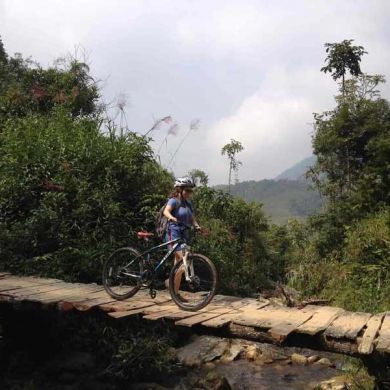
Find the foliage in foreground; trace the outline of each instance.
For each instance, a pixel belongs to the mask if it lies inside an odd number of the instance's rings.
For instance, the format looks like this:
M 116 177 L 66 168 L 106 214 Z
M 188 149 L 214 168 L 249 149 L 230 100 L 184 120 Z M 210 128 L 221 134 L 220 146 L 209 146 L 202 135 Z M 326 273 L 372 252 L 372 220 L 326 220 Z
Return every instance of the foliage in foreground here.
M 132 133 L 124 137 L 118 137 L 113 134 L 106 135 L 101 132 L 99 121 L 88 118 L 72 118 L 66 110 L 58 109 L 48 116 L 32 115 L 7 122 L 0 136 L 0 243 L 0 253 L 3 267 L 15 272 L 30 273 L 39 273 L 68 280 L 92 281 L 100 278 L 102 262 L 107 254 L 117 247 L 134 241 L 134 231 L 140 227 L 151 223 L 156 209 L 170 186 L 171 178 L 155 161 L 147 140 Z
M 345 238 L 341 245 L 342 249 L 333 251 L 326 257 L 319 257 L 317 245 L 322 238 L 321 233 L 310 227 L 297 223 L 290 224 L 288 230 L 291 246 L 290 259 L 295 259 L 290 263 L 289 280 L 292 285 L 301 291 L 307 296 L 316 296 L 330 299 L 333 304 L 355 311 L 359 310 L 380 312 L 388 310 L 390 303 L 390 209 L 387 208 L 348 227 Z
M 172 328 L 162 323 L 145 323 L 135 319 L 122 323 L 110 321 L 106 316 L 102 316 L 97 313 L 83 314 L 69 312 L 61 316 L 51 311 L 35 316 L 30 312 L 11 312 L 2 322 L 2 338 L 0 359 L 2 366 L 0 385 L 8 389 L 20 389 L 28 383 L 31 389 L 51 389 L 69 382 L 76 388 L 98 388 L 113 389 L 124 388 L 138 381 L 160 381 L 162 374 L 170 375 L 176 369 L 174 348 L 180 339 Z
M 314 152 L 317 158 L 316 164 L 309 173 L 320 191 L 328 200 L 326 211 L 310 218 L 309 223 L 305 226 L 291 224 L 289 230 L 292 237 L 292 247 L 290 269 L 290 282 L 308 295 L 315 295 L 328 298 L 335 304 L 354 310 L 379 311 L 389 310 L 390 304 L 390 162 L 390 104 L 379 95 L 378 85 L 384 82 L 384 77 L 380 75 L 366 75 L 360 71 L 351 79 L 345 80 L 345 73 L 349 62 L 337 57 L 338 64 L 343 64 L 344 70 L 338 75 L 343 77 L 340 96 L 336 97 L 336 109 L 315 116 L 315 132 L 313 138 Z M 365 54 L 363 48 L 357 47 L 359 55 Z M 342 50 L 336 55 L 342 55 Z

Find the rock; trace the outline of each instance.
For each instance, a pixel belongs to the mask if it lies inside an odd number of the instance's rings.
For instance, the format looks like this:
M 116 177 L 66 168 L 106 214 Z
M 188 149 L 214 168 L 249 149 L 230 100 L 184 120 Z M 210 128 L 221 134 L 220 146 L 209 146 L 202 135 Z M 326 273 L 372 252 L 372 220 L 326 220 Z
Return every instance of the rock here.
M 327 358 L 321 358 L 321 359 L 314 363 L 314 365 L 322 365 L 327 367 L 331 367 L 332 365 L 331 361 Z
M 317 355 L 313 355 L 307 358 L 307 360 L 308 364 L 312 364 L 317 361 L 319 360 L 319 356 Z
M 241 353 L 243 352 L 244 348 L 244 344 L 241 342 L 236 340 L 232 340 L 230 344 L 220 360 L 223 362 L 230 362 L 238 358 Z
M 248 360 L 253 361 L 257 359 L 259 357 L 260 353 L 260 352 L 257 346 L 255 345 L 250 345 L 246 348 L 245 355 L 245 356 Z
M 192 388 L 198 388 L 206 390 L 232 390 L 232 388 L 228 381 L 226 377 L 220 375 L 214 372 L 210 372 L 206 377 L 205 379 L 201 379 L 195 383 L 194 384 Z
M 279 347 L 274 346 L 269 344 L 260 344 L 261 358 L 261 359 L 270 361 L 270 360 L 274 361 L 279 360 L 286 360 L 287 358 L 286 353 L 285 355 L 284 350 Z
M 210 362 L 208 362 L 204 364 L 203 367 L 204 368 L 207 370 L 211 370 L 215 369 L 216 365 L 217 364 Z
M 204 363 L 213 361 L 223 355 L 229 346 L 228 342 L 224 339 L 214 337 L 206 336 L 202 336 L 197 338 L 191 343 L 177 350 L 177 357 L 180 363 L 186 366 L 191 367 L 196 367 L 200 366 Z
M 300 365 L 306 365 L 308 364 L 308 360 L 305 356 L 295 353 L 293 353 L 290 358 L 292 363 Z
M 318 384 L 317 388 L 318 388 L 322 390 L 346 390 L 350 388 L 348 383 L 346 382 L 345 377 L 341 376 L 337 376 L 329 380 L 324 381 Z
M 202 362 L 210 362 L 218 358 L 224 354 L 229 347 L 229 343 L 225 340 L 221 339 L 220 341 L 211 348 L 205 353 L 202 356 Z

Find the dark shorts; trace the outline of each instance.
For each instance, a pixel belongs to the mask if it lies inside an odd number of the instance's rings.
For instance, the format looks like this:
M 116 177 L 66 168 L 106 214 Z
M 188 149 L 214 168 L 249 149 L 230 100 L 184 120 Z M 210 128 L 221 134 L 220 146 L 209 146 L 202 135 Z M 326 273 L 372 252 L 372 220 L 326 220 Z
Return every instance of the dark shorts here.
M 188 230 L 184 230 L 184 231 L 176 229 L 168 229 L 167 232 L 166 236 L 165 241 L 166 242 L 180 238 L 184 239 L 186 244 L 189 244 L 190 241 L 189 232 Z M 175 249 L 175 253 L 176 252 L 183 249 L 183 244 L 181 244 Z M 168 246 L 170 250 L 174 244 Z

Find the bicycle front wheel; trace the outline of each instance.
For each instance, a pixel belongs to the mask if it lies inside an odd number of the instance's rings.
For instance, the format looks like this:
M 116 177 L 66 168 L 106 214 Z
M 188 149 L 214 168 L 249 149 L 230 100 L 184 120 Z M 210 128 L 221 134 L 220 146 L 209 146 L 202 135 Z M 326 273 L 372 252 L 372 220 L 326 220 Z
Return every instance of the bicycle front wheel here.
M 192 269 L 190 273 L 191 278 L 187 279 L 185 274 L 184 265 L 182 260 L 175 264 L 170 273 L 169 280 L 169 288 L 172 299 L 179 307 L 185 310 L 192 311 L 199 310 L 209 304 L 216 292 L 217 288 L 217 272 L 215 267 L 211 260 L 204 256 L 199 254 L 189 254 L 188 259 L 189 269 L 192 262 Z
M 110 296 L 118 300 L 124 300 L 134 295 L 141 288 L 141 280 L 143 272 L 142 258 L 140 254 L 136 249 L 128 247 L 117 249 L 110 257 L 109 257 L 104 266 L 103 271 L 103 284 L 105 289 Z

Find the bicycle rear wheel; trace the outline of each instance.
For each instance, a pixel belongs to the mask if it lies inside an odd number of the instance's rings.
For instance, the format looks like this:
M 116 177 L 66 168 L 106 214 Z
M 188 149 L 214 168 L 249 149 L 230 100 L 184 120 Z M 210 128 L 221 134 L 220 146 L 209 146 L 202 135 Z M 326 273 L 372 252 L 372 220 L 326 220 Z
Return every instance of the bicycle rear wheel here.
M 185 310 L 192 311 L 199 310 L 209 304 L 216 292 L 217 288 L 217 272 L 215 267 L 211 260 L 204 256 L 199 254 L 189 254 L 188 259 L 193 265 L 194 274 L 191 281 L 187 281 L 185 276 L 183 260 L 182 260 L 175 264 L 170 273 L 169 280 L 169 291 L 174 302 L 181 308 Z M 175 287 L 175 279 L 177 285 Z
M 112 254 L 106 262 L 103 269 L 103 284 L 105 289 L 110 296 L 118 300 L 124 300 L 134 295 L 141 288 L 141 279 L 143 272 L 143 268 L 142 259 L 139 252 L 135 248 L 125 247 L 117 250 Z

